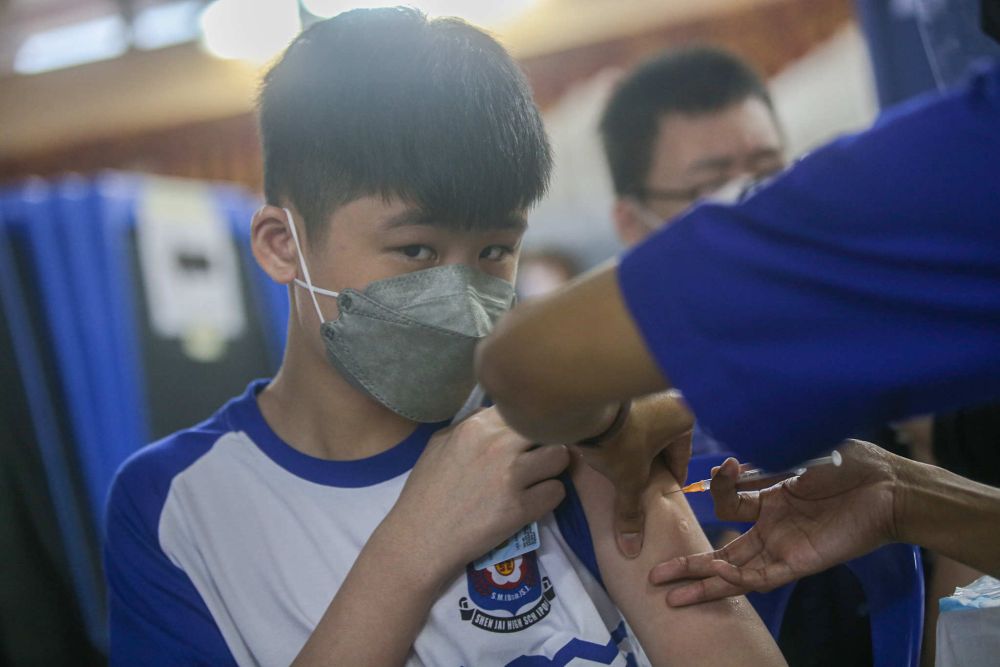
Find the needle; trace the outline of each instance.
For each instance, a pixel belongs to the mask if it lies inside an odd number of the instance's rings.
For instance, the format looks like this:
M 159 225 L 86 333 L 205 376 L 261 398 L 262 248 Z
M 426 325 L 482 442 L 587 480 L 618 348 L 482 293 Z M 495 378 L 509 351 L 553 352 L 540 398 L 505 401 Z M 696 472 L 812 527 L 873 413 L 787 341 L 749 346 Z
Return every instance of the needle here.
M 823 465 L 832 465 L 839 468 L 843 461 L 842 455 L 835 449 L 830 456 L 808 460 L 796 467 L 784 471 L 774 472 L 769 472 L 762 469 L 754 469 L 743 472 L 737 478 L 737 484 L 763 478 L 786 476 L 797 476 L 802 474 L 808 469 Z M 672 493 L 679 491 L 685 493 L 705 492 L 710 490 L 712 480 L 710 478 L 694 482 L 671 492 Z

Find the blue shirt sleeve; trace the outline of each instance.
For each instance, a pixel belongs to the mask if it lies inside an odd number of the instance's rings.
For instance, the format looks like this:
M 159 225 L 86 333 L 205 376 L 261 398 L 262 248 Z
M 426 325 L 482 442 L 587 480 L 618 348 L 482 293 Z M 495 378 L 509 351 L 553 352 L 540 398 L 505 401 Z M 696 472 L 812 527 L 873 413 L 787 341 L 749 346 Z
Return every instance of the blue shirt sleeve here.
M 152 667 L 182 665 L 222 666 L 236 664 L 205 603 L 186 574 L 169 560 L 160 547 L 158 536 L 159 517 L 173 476 L 208 448 L 188 438 L 181 448 L 177 442 L 166 441 L 142 450 L 123 465 L 112 486 L 106 511 L 105 567 L 109 590 L 110 626 L 110 665 L 115 666 L 146 665 Z
M 560 532 L 570 548 L 588 571 L 602 587 L 605 587 L 598 565 L 592 537 L 582 502 L 572 481 L 570 472 L 559 476 L 566 490 L 566 496 L 553 512 Z
M 776 470 L 829 449 L 845 437 L 862 436 L 878 425 L 914 414 L 950 410 L 1000 397 L 1000 66 L 974 77 L 967 87 L 945 97 L 926 98 L 885 115 L 872 129 L 819 149 L 737 207 L 701 205 L 623 258 L 618 274 L 625 301 L 649 349 L 672 384 L 682 390 L 704 428 L 742 458 Z

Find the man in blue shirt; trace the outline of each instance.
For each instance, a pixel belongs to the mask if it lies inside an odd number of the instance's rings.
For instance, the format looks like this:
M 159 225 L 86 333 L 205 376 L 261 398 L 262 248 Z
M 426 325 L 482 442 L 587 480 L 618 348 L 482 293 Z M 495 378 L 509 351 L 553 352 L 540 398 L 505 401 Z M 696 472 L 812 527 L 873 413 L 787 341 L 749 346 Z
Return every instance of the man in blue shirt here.
M 512 427 L 536 441 L 579 441 L 621 421 L 624 400 L 677 386 L 704 426 L 743 458 L 775 470 L 835 447 L 843 438 L 909 415 L 954 409 L 1000 397 L 1000 227 L 996 202 L 1000 187 L 1000 65 L 992 65 L 944 96 L 922 98 L 887 114 L 869 131 L 842 139 L 813 153 L 737 207 L 703 205 L 664 229 L 613 266 L 592 273 L 567 290 L 513 312 L 479 350 L 479 377 Z M 969 503 L 940 503 L 921 525 L 896 525 L 899 495 L 880 486 L 866 507 L 874 516 L 871 534 L 826 536 L 852 541 L 816 555 L 807 568 L 787 568 L 761 584 L 772 587 L 898 538 L 924 544 L 988 572 L 1000 572 L 1000 543 L 982 537 L 982 520 L 1000 515 L 1000 500 L 993 491 L 883 460 L 861 445 L 849 449 L 844 474 L 890 468 L 894 474 L 870 478 L 893 489 L 922 475 L 923 488 L 945 485 L 972 489 Z M 628 452 L 628 463 L 606 464 L 632 498 L 645 466 L 658 452 Z M 637 502 L 620 504 L 618 530 L 641 531 L 641 511 Z M 686 558 L 662 577 L 720 574 L 688 567 Z M 939 546 L 933 528 L 947 526 L 952 537 Z M 628 419 L 614 444 L 627 449 Z M 910 510 L 929 505 L 909 494 Z M 606 462 L 623 454 L 605 449 Z

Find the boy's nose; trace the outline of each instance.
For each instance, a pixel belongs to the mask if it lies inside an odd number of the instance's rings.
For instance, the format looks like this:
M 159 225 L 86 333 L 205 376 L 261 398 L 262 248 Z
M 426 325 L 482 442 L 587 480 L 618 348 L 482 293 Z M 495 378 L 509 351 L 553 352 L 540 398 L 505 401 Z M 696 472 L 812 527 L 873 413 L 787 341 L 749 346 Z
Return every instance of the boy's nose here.
M 441 266 L 462 264 L 474 268 L 478 268 L 480 249 L 476 248 L 457 246 L 458 247 L 450 248 L 441 254 L 440 261 Z

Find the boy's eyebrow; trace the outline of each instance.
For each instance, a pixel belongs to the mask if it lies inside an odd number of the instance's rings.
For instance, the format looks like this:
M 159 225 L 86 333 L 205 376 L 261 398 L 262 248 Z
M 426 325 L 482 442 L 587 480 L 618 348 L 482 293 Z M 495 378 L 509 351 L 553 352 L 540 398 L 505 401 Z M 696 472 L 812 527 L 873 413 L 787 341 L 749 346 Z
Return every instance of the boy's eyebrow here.
M 439 216 L 418 208 L 410 208 L 387 218 L 380 225 L 385 231 L 405 226 L 426 226 L 450 228 L 456 226 L 452 223 Z M 497 230 L 509 230 L 522 231 L 528 226 L 525 214 L 521 212 L 512 212 L 499 218 L 491 219 L 486 228 Z

